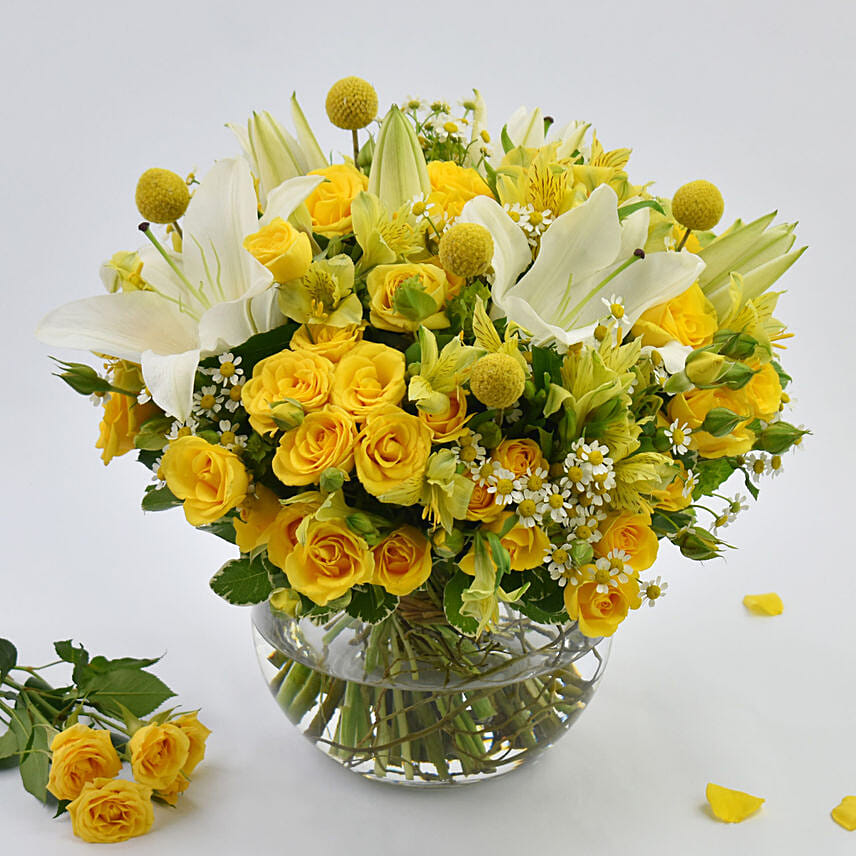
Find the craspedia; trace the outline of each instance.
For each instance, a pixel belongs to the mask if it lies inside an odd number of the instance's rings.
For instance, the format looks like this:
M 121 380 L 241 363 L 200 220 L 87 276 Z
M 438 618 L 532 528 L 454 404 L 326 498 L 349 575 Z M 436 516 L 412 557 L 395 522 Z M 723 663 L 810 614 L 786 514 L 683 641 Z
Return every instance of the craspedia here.
M 145 171 L 138 180 L 135 196 L 136 205 L 140 213 L 147 221 L 159 224 L 175 223 L 185 212 L 190 200 L 190 194 L 186 183 L 180 176 L 169 170 L 158 168 L 153 168 Z
M 337 81 L 330 89 L 326 99 L 326 113 L 334 126 L 348 130 L 357 130 L 365 127 L 377 116 L 378 102 L 377 93 L 372 85 L 361 78 L 350 76 Z
M 449 228 L 443 235 L 439 244 L 439 258 L 442 266 L 455 275 L 466 278 L 472 278 L 484 273 L 490 266 L 494 250 L 493 240 L 489 231 L 483 225 L 472 223 L 458 223 Z
M 525 372 L 519 362 L 510 355 L 503 353 L 492 353 L 484 356 L 475 363 L 470 376 L 470 389 L 477 399 L 488 408 L 502 409 L 512 406 L 519 398 L 523 392 L 525 383 Z
M 681 186 L 676 192 L 672 200 L 672 214 L 675 220 L 685 227 L 695 231 L 704 231 L 714 228 L 721 218 L 724 210 L 724 200 L 718 188 L 710 182 L 703 180 L 696 180 Z

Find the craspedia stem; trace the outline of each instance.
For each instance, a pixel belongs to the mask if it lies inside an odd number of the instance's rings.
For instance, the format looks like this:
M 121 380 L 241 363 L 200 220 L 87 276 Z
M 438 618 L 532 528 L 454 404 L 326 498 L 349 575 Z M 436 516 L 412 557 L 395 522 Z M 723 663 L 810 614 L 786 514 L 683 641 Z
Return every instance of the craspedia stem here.
M 356 128 L 351 129 L 352 137 L 353 150 L 354 164 L 356 168 L 357 162 L 359 154 L 358 132 Z
M 681 251 L 688 239 L 692 231 L 692 228 L 687 228 L 679 243 L 676 247 L 676 252 Z

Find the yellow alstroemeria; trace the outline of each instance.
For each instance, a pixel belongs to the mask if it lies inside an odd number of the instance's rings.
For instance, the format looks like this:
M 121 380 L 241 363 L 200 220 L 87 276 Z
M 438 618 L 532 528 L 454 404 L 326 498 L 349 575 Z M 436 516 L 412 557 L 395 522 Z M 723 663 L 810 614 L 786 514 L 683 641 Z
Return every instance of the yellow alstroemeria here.
M 284 315 L 302 324 L 321 324 L 337 327 L 344 327 L 361 322 L 363 307 L 353 290 L 355 271 L 353 262 L 348 255 L 340 254 L 328 259 L 323 259 L 313 262 L 307 272 L 301 278 L 282 285 L 278 290 L 278 305 Z
M 409 203 L 403 205 L 391 215 L 378 197 L 372 193 L 363 191 L 351 202 L 351 212 L 353 228 L 357 242 L 363 250 L 363 254 L 358 262 L 358 271 L 363 272 L 382 264 L 391 264 L 425 252 L 425 244 L 423 236 L 417 228 L 415 219 L 411 216 Z
M 447 533 L 452 531 L 455 520 L 465 519 L 475 483 L 470 479 L 456 472 L 457 461 L 452 451 L 448 449 L 442 449 L 430 455 L 426 468 L 420 501 L 423 506 L 423 517 L 429 517 L 432 523 L 441 526 Z
M 743 599 L 743 604 L 751 612 L 757 615 L 775 616 L 782 614 L 784 609 L 782 601 L 779 595 L 775 593 L 768 593 L 756 595 L 746 595 Z
M 435 335 L 425 327 L 420 327 L 417 334 L 421 349 L 420 372 L 411 377 L 408 388 L 408 399 L 416 404 L 419 409 L 427 413 L 442 414 L 448 409 L 448 396 L 455 392 L 467 376 L 468 370 L 481 353 L 478 348 L 464 345 L 460 337 L 452 338 L 439 353 Z
M 706 789 L 706 797 L 715 817 L 723 822 L 734 823 L 742 822 L 757 811 L 766 800 L 741 791 L 729 789 L 709 782 Z

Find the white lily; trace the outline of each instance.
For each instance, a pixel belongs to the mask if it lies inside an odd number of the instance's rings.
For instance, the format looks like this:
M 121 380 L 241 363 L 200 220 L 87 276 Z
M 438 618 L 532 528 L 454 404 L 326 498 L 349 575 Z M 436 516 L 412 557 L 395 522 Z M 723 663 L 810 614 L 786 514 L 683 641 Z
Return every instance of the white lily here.
M 495 274 L 492 296 L 495 306 L 513 322 L 528 331 L 536 345 L 555 343 L 562 349 L 591 337 L 603 316 L 601 297 L 605 289 L 622 299 L 627 320 L 632 325 L 647 308 L 673 298 L 688 288 L 704 268 L 704 262 L 688 251 L 651 253 L 641 258 L 633 253 L 645 243 L 649 212 L 646 207 L 619 221 L 617 195 L 608 185 L 596 189 L 585 203 L 559 216 L 543 235 L 537 260 L 518 283 L 517 278 L 529 263 L 509 217 L 497 203 L 487 197 L 472 199 L 463 209 L 461 220 L 483 224 L 491 233 L 495 247 L 493 263 Z
M 162 252 L 150 244 L 140 250 L 147 290 L 119 292 L 74 301 L 50 312 L 40 323 L 35 334 L 47 344 L 99 352 L 142 364 L 143 379 L 155 402 L 167 413 L 183 421 L 190 414 L 195 375 L 201 358 L 220 353 L 282 323 L 271 273 L 241 246 L 245 237 L 259 229 L 256 197 L 248 164 L 242 159 L 228 159 L 217 162 L 196 189 L 183 220 L 183 251 L 179 254 Z M 323 178 L 314 175 L 289 180 L 271 191 L 262 225 L 277 216 L 286 219 Z
M 544 121 L 541 109 L 537 107 L 530 111 L 525 106 L 521 106 L 510 116 L 506 124 L 506 132 L 514 146 L 523 146 L 529 148 L 538 148 L 544 145 L 545 139 Z

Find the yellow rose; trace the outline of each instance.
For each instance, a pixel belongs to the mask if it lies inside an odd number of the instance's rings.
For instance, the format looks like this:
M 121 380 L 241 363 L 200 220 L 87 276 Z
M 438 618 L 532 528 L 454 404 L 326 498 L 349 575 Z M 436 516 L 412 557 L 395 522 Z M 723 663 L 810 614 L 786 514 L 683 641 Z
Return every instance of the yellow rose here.
M 517 477 L 522 476 L 540 469 L 545 471 L 549 470 L 549 464 L 543 456 L 540 446 L 534 440 L 524 438 L 524 439 L 505 439 L 493 450 L 492 459 L 501 466 L 510 471 Z
M 285 567 L 285 561 L 298 542 L 297 531 L 304 518 L 316 512 L 321 503 L 321 493 L 315 501 L 307 501 L 293 502 L 282 506 L 270 530 L 268 545 L 268 556 L 271 562 L 283 571 Z
M 368 178 L 354 167 L 348 164 L 342 164 L 311 171 L 308 175 L 321 175 L 328 179 L 317 187 L 304 202 L 312 218 L 313 230 L 317 233 L 329 237 L 346 234 L 352 231 L 351 204 L 354 198 L 368 187 Z
M 168 789 L 183 769 L 189 757 L 190 739 L 183 729 L 170 722 L 158 725 L 146 725 L 137 730 L 128 742 L 133 774 L 137 782 L 155 790 Z
M 592 579 L 577 586 L 569 584 L 564 589 L 564 600 L 569 617 L 578 622 L 579 630 L 585 635 L 591 637 L 611 636 L 627 615 L 629 610 L 637 608 L 641 605 L 638 581 L 630 576 L 625 584 L 620 582 L 615 586 L 610 586 L 606 593 L 598 592 L 598 583 Z
M 367 278 L 366 285 L 370 298 L 370 323 L 380 329 L 398 332 L 414 332 L 421 326 L 430 329 L 436 329 L 449 326 L 449 320 L 442 310 L 446 302 L 449 286 L 449 282 L 442 268 L 432 264 L 403 263 L 378 265 L 372 269 Z M 401 285 L 407 280 L 417 278 L 425 294 L 434 302 L 435 310 L 432 314 L 420 321 L 411 320 L 395 311 L 395 295 Z
M 443 211 L 445 220 L 451 220 L 459 216 L 466 202 L 478 195 L 492 196 L 490 189 L 475 169 L 462 167 L 452 161 L 430 161 L 427 166 L 428 174 L 432 190 L 427 203 L 435 205 Z
M 593 545 L 596 556 L 606 557 L 611 550 L 621 550 L 630 555 L 629 563 L 635 572 L 644 571 L 652 566 L 657 556 L 659 543 L 656 535 L 650 527 L 650 519 L 647 515 L 637 514 L 625 511 L 611 513 L 598 525 L 603 537 Z
M 551 545 L 546 534 L 540 526 L 527 527 L 517 524 L 499 541 L 509 553 L 511 569 L 517 571 L 529 570 L 543 564 L 545 554 Z M 459 560 L 459 568 L 472 576 L 475 572 L 475 552 L 472 550 Z M 500 532 L 510 516 L 512 512 L 502 512 L 498 518 L 483 527 L 486 531 Z
M 239 508 L 240 516 L 233 519 L 236 536 L 236 544 L 243 553 L 249 553 L 261 546 L 267 544 L 270 529 L 282 506 L 277 495 L 263 485 L 257 484 L 255 490 L 255 495 L 249 494 Z
M 359 435 L 355 458 L 356 471 L 361 483 L 368 492 L 377 497 L 421 480 L 431 451 L 432 430 L 417 417 L 409 414 L 397 407 L 386 405 L 370 411 Z
M 281 439 L 272 463 L 273 472 L 283 484 L 291 486 L 317 484 L 323 472 L 331 467 L 350 472 L 354 463 L 354 451 L 357 438 L 357 429 L 352 416 L 336 405 L 327 405 L 321 410 L 308 414 L 299 426 L 285 433 Z
M 742 390 L 732 390 L 725 387 L 710 389 L 693 389 L 675 396 L 669 404 L 669 419 L 686 423 L 692 430 L 689 446 L 706 458 L 716 458 L 744 454 L 751 449 L 755 441 L 755 434 L 746 428 L 746 423 L 741 423 L 731 433 L 721 437 L 715 437 L 707 432 L 697 430 L 704 420 L 709 411 L 719 407 L 727 409 L 739 415 L 750 415 L 751 411 L 749 402 Z
M 403 526 L 392 533 L 373 548 L 374 564 L 374 575 L 373 582 L 392 594 L 404 597 L 421 586 L 430 576 L 432 568 L 432 560 L 430 544 L 423 534 L 413 526 Z
M 138 783 L 119 779 L 99 778 L 86 784 L 78 797 L 66 806 L 71 818 L 73 834 L 90 843 L 115 843 L 145 834 L 152 828 L 154 815 L 151 799 L 152 789 Z
M 308 236 L 280 217 L 276 217 L 257 232 L 246 237 L 242 246 L 273 274 L 274 280 L 279 283 L 285 283 L 300 278 L 308 271 L 313 255 L 311 243 Z
M 177 805 L 179 795 L 188 789 L 190 781 L 180 773 L 173 782 L 166 788 L 157 790 L 156 795 L 172 806 Z
M 52 754 L 50 772 L 47 788 L 58 800 L 73 800 L 78 796 L 86 783 L 98 778 L 111 778 L 117 775 L 121 769 L 121 761 L 111 741 L 109 731 L 102 729 L 95 730 L 80 724 L 75 724 L 53 737 L 50 748 Z
M 216 521 L 233 508 L 244 502 L 249 485 L 249 479 L 245 468 L 239 457 L 222 446 L 210 444 L 202 438 L 194 436 L 185 436 L 171 442 L 162 459 L 160 471 L 170 490 L 176 497 L 184 501 L 184 512 L 189 523 L 194 526 L 201 526 Z
M 782 392 L 781 384 L 778 374 L 772 364 L 766 362 L 757 372 L 742 390 L 748 402 L 752 415 L 765 421 L 770 421 L 779 410 L 781 404 Z M 757 364 L 753 368 L 758 369 Z
M 320 409 L 328 400 L 333 380 L 333 365 L 329 360 L 310 351 L 296 350 L 284 350 L 258 362 L 253 369 L 252 378 L 244 384 L 241 397 L 243 405 L 248 412 L 251 425 L 258 433 L 272 435 L 279 429 L 271 416 L 271 404 L 289 398 L 297 400 L 306 412 Z
M 342 357 L 336 367 L 331 390 L 331 401 L 348 412 L 360 422 L 374 409 L 385 405 L 398 405 L 406 391 L 404 354 L 396 349 L 379 343 L 361 342 Z
M 337 327 L 328 325 L 310 324 L 301 326 L 293 335 L 290 346 L 294 350 L 310 351 L 329 360 L 335 364 L 362 339 L 364 325 L 350 325 L 343 327 Z
M 103 404 L 103 416 L 99 428 L 99 437 L 95 446 L 103 451 L 101 457 L 105 465 L 115 458 L 135 449 L 134 441 L 143 423 L 148 419 L 160 413 L 160 409 L 152 401 L 139 404 L 135 396 L 112 392 L 105 397 Z M 144 388 L 140 365 L 128 361 L 118 360 L 112 365 L 112 384 L 118 388 L 138 393 Z
M 668 511 L 679 511 L 689 506 L 692 502 L 692 493 L 684 494 L 686 482 L 687 471 L 682 462 L 677 461 L 679 468 L 669 486 L 663 490 L 655 491 L 651 494 L 656 502 L 656 508 Z
M 476 482 L 471 496 L 466 515 L 467 520 L 489 523 L 499 518 L 503 512 L 503 507 L 495 502 L 495 494 L 488 492 L 487 487 Z
M 432 430 L 434 443 L 441 443 L 449 442 L 457 439 L 467 432 L 465 425 L 467 421 L 467 399 L 466 392 L 459 386 L 455 392 L 454 396 L 448 396 L 449 405 L 446 411 L 440 414 L 430 414 L 421 410 L 417 411 L 419 418 Z
M 304 543 L 298 543 L 287 557 L 284 570 L 293 589 L 305 595 L 318 605 L 323 605 L 343 595 L 355 585 L 370 582 L 374 571 L 374 558 L 365 541 L 339 520 L 317 521 L 309 523 Z
M 204 759 L 207 738 L 212 731 L 199 721 L 196 711 L 191 713 L 184 714 L 172 720 L 172 724 L 180 728 L 187 736 L 190 742 L 187 760 L 182 768 L 184 773 L 191 775 L 200 762 Z
M 650 308 L 643 313 L 634 326 L 632 332 L 634 336 L 641 337 L 643 345 L 661 347 L 674 340 L 695 349 L 711 343 L 718 326 L 717 312 L 696 282 L 683 293 L 669 301 Z

